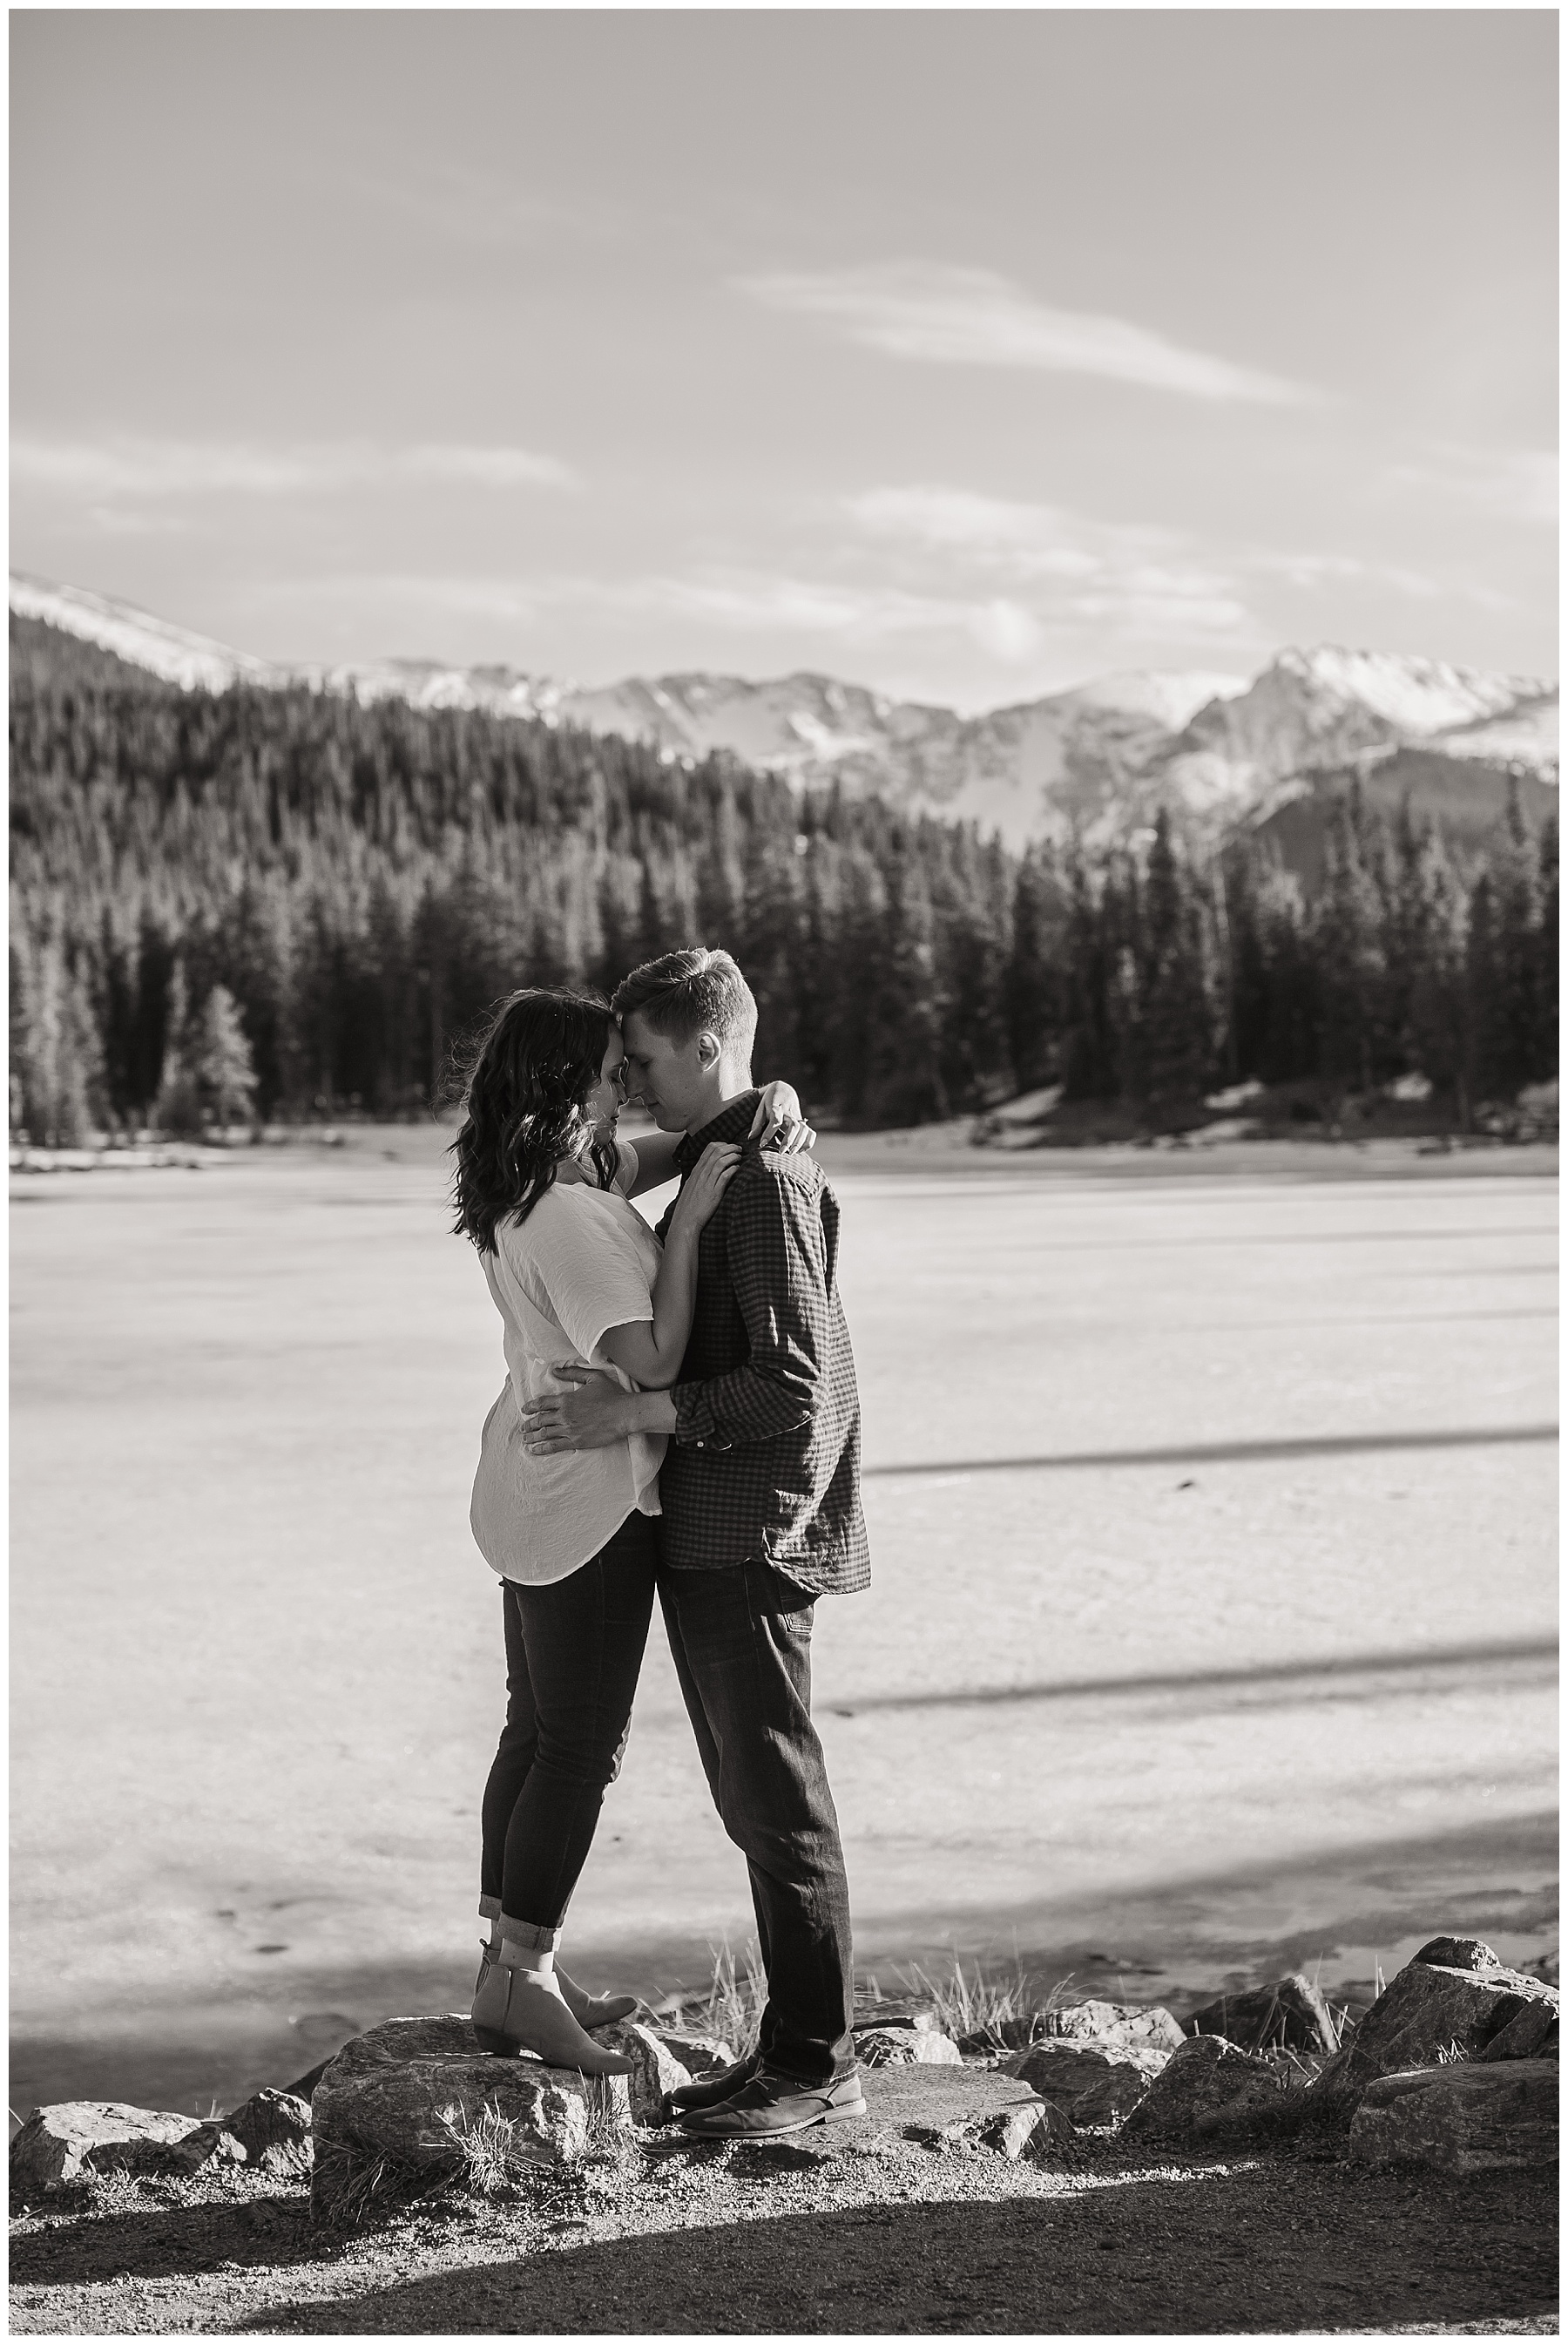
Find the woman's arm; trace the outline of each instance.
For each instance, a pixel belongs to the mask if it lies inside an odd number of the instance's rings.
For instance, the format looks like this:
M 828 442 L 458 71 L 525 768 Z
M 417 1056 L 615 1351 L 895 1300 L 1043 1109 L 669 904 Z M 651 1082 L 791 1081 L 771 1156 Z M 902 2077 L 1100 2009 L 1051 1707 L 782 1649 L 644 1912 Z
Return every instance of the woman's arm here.
M 748 1136 L 759 1139 L 762 1147 L 775 1146 L 780 1153 L 790 1154 L 813 1145 L 817 1134 L 805 1121 L 799 1096 L 792 1086 L 780 1080 L 763 1086 L 757 1113 Z M 638 1174 L 626 1194 L 634 1197 L 663 1185 L 675 1177 L 675 1155 L 685 1135 L 656 1132 L 634 1142 L 638 1158 Z
M 699 1236 L 718 1206 L 740 1160 L 739 1146 L 715 1143 L 707 1147 L 678 1199 L 665 1243 L 660 1268 L 652 1291 L 653 1318 L 618 1326 L 605 1332 L 598 1348 L 620 1369 L 644 1389 L 665 1389 L 677 1380 L 689 1333 L 696 1288 Z

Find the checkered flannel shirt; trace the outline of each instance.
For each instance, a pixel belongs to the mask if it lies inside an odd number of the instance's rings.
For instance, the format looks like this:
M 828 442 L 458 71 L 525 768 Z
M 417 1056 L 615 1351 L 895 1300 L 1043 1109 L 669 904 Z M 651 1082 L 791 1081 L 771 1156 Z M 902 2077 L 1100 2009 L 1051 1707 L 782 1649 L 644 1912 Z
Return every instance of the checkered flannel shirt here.
M 694 1318 L 678 1381 L 671 1391 L 678 1421 L 660 1473 L 660 1554 L 670 1568 L 719 1568 L 760 1558 L 817 1592 L 851 1592 L 869 1585 L 869 1556 L 859 1492 L 859 1407 L 852 1352 L 837 1281 L 839 1215 L 837 1197 L 810 1154 L 762 1153 L 748 1137 L 759 1096 L 752 1090 L 681 1143 L 675 1158 L 684 1181 L 710 1141 L 739 1141 L 742 1160 L 718 1209 L 700 1235 Z

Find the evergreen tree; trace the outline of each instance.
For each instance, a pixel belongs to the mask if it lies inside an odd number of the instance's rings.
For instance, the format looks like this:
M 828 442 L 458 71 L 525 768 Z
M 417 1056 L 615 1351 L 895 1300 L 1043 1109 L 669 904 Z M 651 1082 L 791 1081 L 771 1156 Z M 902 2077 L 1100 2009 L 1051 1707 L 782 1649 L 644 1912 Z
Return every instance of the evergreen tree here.
M 938 984 L 934 918 L 925 875 L 907 853 L 898 853 L 889 871 L 875 991 L 867 1108 L 870 1121 L 884 1124 L 918 1123 L 944 1117 L 950 1110 L 941 1068 L 942 1004 Z
M 1142 895 L 1139 1010 L 1141 1074 L 1143 1095 L 1153 1104 L 1191 1101 L 1205 1089 L 1213 1069 L 1214 1020 L 1207 979 L 1200 904 L 1172 846 L 1168 812 L 1162 807 L 1158 814 Z
M 1382 1027 L 1385 975 L 1383 901 L 1368 863 L 1368 832 L 1357 788 L 1336 806 L 1328 836 L 1325 887 L 1314 924 L 1319 986 L 1319 1070 L 1337 1086 L 1362 1092 L 1372 1089 L 1383 1054 Z
M 1015 877 L 1011 940 L 1005 981 L 1005 1016 L 1009 1049 L 1019 1086 L 1026 1092 L 1049 1083 L 1058 1073 L 1062 1046 L 1063 1013 L 1060 960 L 1063 907 L 1051 850 L 1032 846 L 1021 858 Z
M 1483 929 L 1473 961 L 1476 982 L 1474 1005 L 1475 1078 L 1488 1094 L 1512 1100 L 1523 1086 L 1553 1070 L 1554 1059 L 1549 1053 L 1553 1022 L 1541 994 L 1543 965 L 1541 856 L 1525 829 L 1516 786 L 1511 789 L 1505 817 L 1488 854 L 1484 886 Z
M 221 984 L 210 990 L 199 1014 L 191 1022 L 187 1065 L 199 1100 L 203 1117 L 223 1127 L 252 1117 L 256 1081 L 250 1048 L 235 999 Z

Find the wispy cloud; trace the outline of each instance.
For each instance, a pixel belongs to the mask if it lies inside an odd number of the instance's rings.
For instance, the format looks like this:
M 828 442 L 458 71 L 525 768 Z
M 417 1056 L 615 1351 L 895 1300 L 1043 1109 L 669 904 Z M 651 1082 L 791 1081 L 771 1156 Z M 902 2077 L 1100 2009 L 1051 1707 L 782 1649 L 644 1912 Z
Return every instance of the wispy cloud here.
M 386 610 L 392 623 L 401 626 L 423 617 L 453 617 L 526 622 L 536 617 L 544 590 L 528 582 L 490 577 L 392 571 L 314 573 L 255 581 L 245 599 L 257 609 L 299 604 L 337 614 Z
M 770 274 L 737 279 L 739 289 L 776 310 L 824 318 L 858 343 L 895 358 L 931 363 L 994 367 L 1086 375 L 1214 401 L 1296 405 L 1316 402 L 1319 393 L 1223 359 L 1181 347 L 1144 327 L 1119 318 L 1050 308 L 997 272 L 917 262 L 903 262 L 830 272 Z
M 276 447 L 253 442 L 221 442 L 116 437 L 101 441 L 52 440 L 23 435 L 12 440 L 12 477 L 16 485 L 133 502 L 211 494 L 257 496 L 337 492 L 377 486 L 414 485 L 478 486 L 502 490 L 528 488 L 568 489 L 578 484 L 570 470 L 553 457 L 509 446 L 421 443 L 397 448 L 358 441 Z
M 955 566 L 975 578 L 1011 587 L 1036 621 L 1058 624 L 1099 623 L 1126 633 L 1173 627 L 1189 636 L 1244 632 L 1252 623 L 1231 566 L 1196 557 L 1179 533 L 1160 528 L 1100 522 L 1051 506 L 999 499 L 944 486 L 876 489 L 847 500 L 846 511 L 863 534 L 900 546 L 918 561 L 940 560 L 950 573 Z
M 963 633 L 993 657 L 1011 664 L 1033 655 L 1042 638 L 1037 620 L 1020 603 L 1004 596 L 961 597 L 910 591 L 891 584 L 827 581 L 738 569 L 690 576 L 652 576 L 608 587 L 578 585 L 578 591 L 602 603 L 701 619 L 740 632 L 802 633 L 853 642 L 875 643 L 902 637 Z M 570 595 L 574 588 L 562 581 L 560 591 Z
M 1386 476 L 1389 486 L 1418 492 L 1471 509 L 1492 519 L 1555 527 L 1559 510 L 1559 460 L 1555 452 L 1536 450 L 1486 450 L 1440 443 L 1424 451 L 1419 459 L 1392 467 Z
M 1309 593 L 1357 585 L 1374 590 L 1387 590 L 1427 603 L 1449 597 L 1501 613 L 1514 607 L 1510 598 L 1472 576 L 1442 576 L 1340 553 L 1252 551 L 1244 557 L 1248 571 Z

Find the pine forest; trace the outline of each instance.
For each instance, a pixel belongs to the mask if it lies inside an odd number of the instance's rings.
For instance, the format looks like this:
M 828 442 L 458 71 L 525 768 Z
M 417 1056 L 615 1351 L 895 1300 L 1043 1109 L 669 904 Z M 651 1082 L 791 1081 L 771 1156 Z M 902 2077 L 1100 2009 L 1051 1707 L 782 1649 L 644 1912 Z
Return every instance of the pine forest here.
M 819 1118 L 870 1127 L 937 1119 L 1046 1086 L 1131 1129 L 1173 1129 L 1216 1087 L 1255 1081 L 1332 1105 L 1420 1075 L 1455 1125 L 1556 1070 L 1556 823 L 1533 834 L 1513 803 L 1483 856 L 1462 863 L 1408 805 L 1393 823 L 1367 814 L 1352 786 L 1335 807 L 1323 883 L 1311 896 L 1272 851 L 1243 837 L 1205 861 L 1190 859 L 1166 821 L 1129 849 L 1007 851 L 965 826 L 903 816 L 875 797 L 796 793 L 723 755 L 689 766 L 628 742 L 462 710 L 428 712 L 299 688 L 183 692 L 38 623 L 12 621 L 11 1123 L 37 1141 L 266 1117 L 426 1114 L 444 1097 L 455 1046 L 507 990 L 531 982 L 608 991 L 637 962 L 692 941 L 729 947 L 759 999 L 758 1076 L 789 1076 Z

